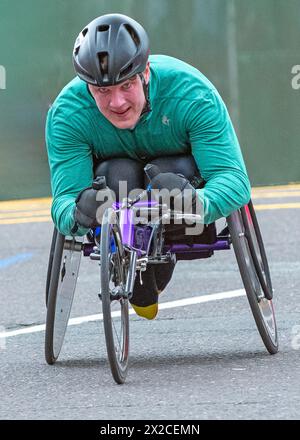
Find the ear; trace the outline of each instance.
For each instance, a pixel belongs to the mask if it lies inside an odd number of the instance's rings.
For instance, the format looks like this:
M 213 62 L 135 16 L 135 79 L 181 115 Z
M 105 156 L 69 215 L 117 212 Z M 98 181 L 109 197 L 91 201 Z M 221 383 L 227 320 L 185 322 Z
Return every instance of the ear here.
M 145 79 L 145 83 L 148 84 L 150 79 L 150 63 L 148 60 L 145 71 L 143 73 Z

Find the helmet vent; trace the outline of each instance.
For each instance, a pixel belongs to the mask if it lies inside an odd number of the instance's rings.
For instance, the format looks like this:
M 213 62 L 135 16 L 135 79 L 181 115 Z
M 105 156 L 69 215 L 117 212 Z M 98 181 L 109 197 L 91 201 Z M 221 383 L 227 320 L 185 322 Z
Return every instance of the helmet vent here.
M 137 34 L 133 28 L 129 25 L 128 24 L 124 24 L 124 26 L 130 35 L 136 46 L 137 47 L 139 47 L 140 43 L 140 40 Z
M 123 77 L 125 77 L 132 72 L 133 67 L 133 63 L 130 63 L 127 67 L 122 70 L 121 71 L 119 75 L 119 76 L 120 81 Z
M 106 52 L 100 52 L 98 55 L 99 63 L 100 67 L 100 71 L 102 76 L 104 80 L 107 79 L 108 73 L 108 53 Z
M 104 32 L 108 31 L 110 26 L 108 25 L 100 25 L 100 27 L 99 25 L 97 29 L 98 31 L 99 32 Z
M 75 43 L 74 52 L 74 56 L 77 56 L 79 52 L 80 47 L 83 40 L 88 31 L 88 28 L 86 28 L 82 30 L 82 31 L 78 36 Z

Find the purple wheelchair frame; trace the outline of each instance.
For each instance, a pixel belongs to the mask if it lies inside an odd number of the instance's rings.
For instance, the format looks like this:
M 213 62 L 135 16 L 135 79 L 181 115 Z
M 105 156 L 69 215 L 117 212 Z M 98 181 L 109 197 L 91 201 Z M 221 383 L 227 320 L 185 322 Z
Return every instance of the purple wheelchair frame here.
M 229 240 L 218 238 L 217 236 L 217 241 L 212 244 L 196 244 L 190 245 L 180 244 L 164 245 L 164 251 L 174 254 L 180 254 L 180 260 L 190 259 L 191 254 L 197 254 L 196 258 L 203 258 L 211 256 L 211 251 L 224 250 L 230 249 L 230 245 Z M 123 244 L 128 245 L 126 246 L 137 248 L 137 244 L 135 241 L 135 236 L 134 231 L 135 227 L 133 219 L 134 219 L 134 214 L 133 210 L 129 208 L 130 209 L 122 209 L 120 216 L 120 227 Z M 150 206 L 155 207 L 159 203 L 155 201 L 145 202 L 140 201 L 135 203 L 135 208 L 141 208 Z M 120 205 L 116 203 L 114 209 L 118 209 Z M 141 256 L 141 251 L 137 249 L 138 256 Z
M 143 256 L 148 256 L 144 249 L 139 249 L 136 240 L 134 217 L 134 212 L 133 205 L 136 209 L 143 208 L 150 209 L 159 205 L 157 201 L 151 200 L 145 201 L 135 200 L 130 203 L 130 206 L 125 206 L 118 202 L 113 203 L 112 208 L 117 211 L 119 211 L 119 224 L 123 245 L 130 249 L 135 250 L 138 258 Z M 170 254 L 175 254 L 177 260 L 187 260 L 205 258 L 211 257 L 215 251 L 223 250 L 227 250 L 231 248 L 231 243 L 229 235 L 224 235 L 216 236 L 216 240 L 214 243 L 206 244 L 184 244 L 180 243 L 164 244 L 163 249 L 163 255 Z M 83 252 L 84 256 L 88 256 L 92 253 L 93 244 L 89 243 L 83 244 Z M 139 226 L 139 228 L 144 229 L 144 243 L 149 244 L 149 234 L 147 234 L 146 229 L 148 225 Z

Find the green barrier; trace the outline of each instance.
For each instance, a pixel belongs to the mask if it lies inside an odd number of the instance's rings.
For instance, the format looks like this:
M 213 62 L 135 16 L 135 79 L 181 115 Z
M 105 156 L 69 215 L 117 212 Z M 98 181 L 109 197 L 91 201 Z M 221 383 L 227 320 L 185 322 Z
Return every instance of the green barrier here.
M 90 0 L 86 2 L 75 0 L 44 2 L 37 0 L 25 0 L 16 4 L 8 0 L 1 0 L 0 53 L 0 199 L 35 197 L 50 195 L 50 181 L 44 137 L 45 118 L 49 107 L 61 89 L 74 75 L 71 59 L 72 48 L 79 31 L 96 16 L 111 12 L 120 12 L 131 16 L 142 23 L 150 35 L 152 53 L 163 53 L 180 58 L 200 69 L 217 87 L 227 105 L 238 134 L 252 184 L 257 185 L 277 184 L 300 181 L 300 151 L 298 143 L 300 136 L 300 63 L 299 52 L 300 30 L 299 24 L 300 0 L 253 0 L 249 2 L 238 0 L 138 0 Z

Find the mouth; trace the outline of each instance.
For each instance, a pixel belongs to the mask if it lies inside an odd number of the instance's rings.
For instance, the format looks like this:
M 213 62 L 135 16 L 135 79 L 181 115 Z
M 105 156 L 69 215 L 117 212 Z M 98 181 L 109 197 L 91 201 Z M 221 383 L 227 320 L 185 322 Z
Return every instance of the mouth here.
M 127 114 L 131 108 L 132 107 L 128 107 L 126 110 L 119 112 L 121 111 L 115 111 L 111 110 L 112 113 L 117 116 L 121 117 L 127 115 Z

